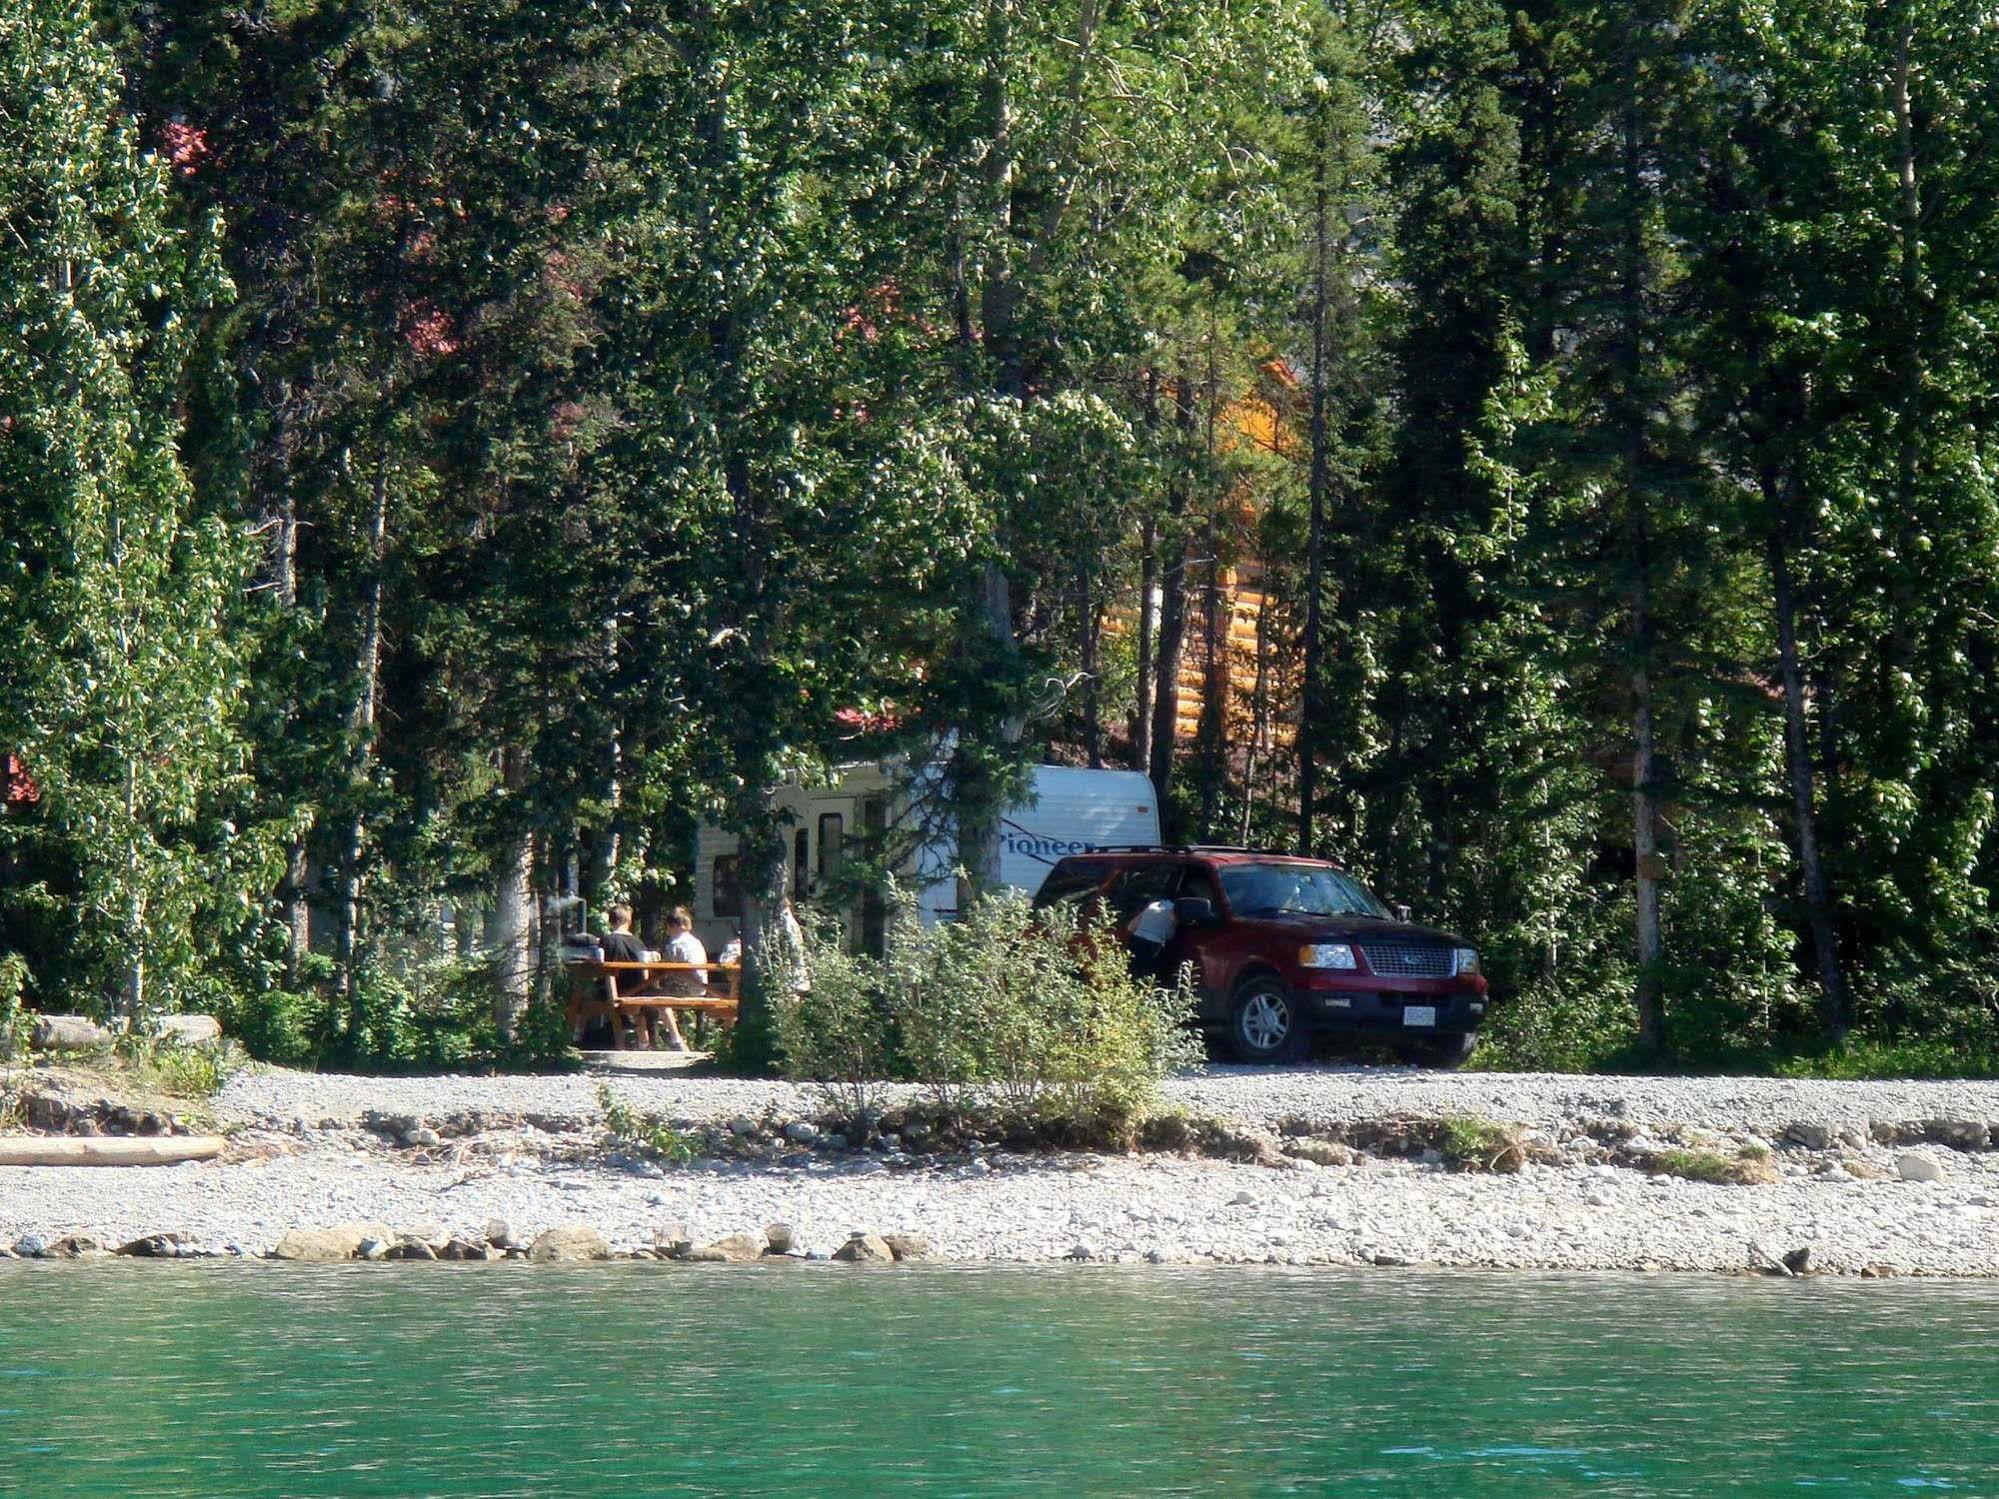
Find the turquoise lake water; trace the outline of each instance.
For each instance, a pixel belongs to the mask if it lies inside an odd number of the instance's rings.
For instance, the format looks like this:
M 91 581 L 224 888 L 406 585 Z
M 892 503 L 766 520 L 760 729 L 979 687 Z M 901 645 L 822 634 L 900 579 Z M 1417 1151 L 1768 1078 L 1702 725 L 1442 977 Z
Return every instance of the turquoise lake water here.
M 1999 1495 L 1999 1285 L 1261 1270 L 931 1268 L 429 1265 L 329 1266 L 0 1263 L 0 1492 L 11 1495 L 964 1494 L 1324 1494 L 1378 1496 L 1743 1495 Z

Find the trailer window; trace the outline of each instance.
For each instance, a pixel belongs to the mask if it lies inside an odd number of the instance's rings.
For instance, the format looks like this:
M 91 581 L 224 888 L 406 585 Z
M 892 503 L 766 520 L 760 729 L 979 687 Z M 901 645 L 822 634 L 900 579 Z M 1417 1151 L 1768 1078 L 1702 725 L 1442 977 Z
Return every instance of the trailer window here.
M 742 899 L 739 855 L 721 855 L 714 860 L 712 881 L 711 912 L 714 917 L 734 920 L 740 919 Z
M 843 850 L 844 817 L 841 813 L 828 813 L 820 815 L 818 822 L 817 877 L 823 882 L 837 873 Z

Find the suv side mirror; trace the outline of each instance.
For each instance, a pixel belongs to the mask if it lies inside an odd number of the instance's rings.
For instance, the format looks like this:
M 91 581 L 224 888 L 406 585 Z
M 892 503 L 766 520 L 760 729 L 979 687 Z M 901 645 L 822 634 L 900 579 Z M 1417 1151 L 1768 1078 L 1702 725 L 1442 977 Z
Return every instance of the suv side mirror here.
M 1212 900 L 1205 897 L 1180 897 L 1175 902 L 1175 916 L 1181 925 L 1190 926 L 1213 924 L 1217 918 Z
M 1397 921 L 1404 923 L 1410 922 L 1412 918 L 1412 907 L 1406 903 L 1396 903 L 1392 908 Z

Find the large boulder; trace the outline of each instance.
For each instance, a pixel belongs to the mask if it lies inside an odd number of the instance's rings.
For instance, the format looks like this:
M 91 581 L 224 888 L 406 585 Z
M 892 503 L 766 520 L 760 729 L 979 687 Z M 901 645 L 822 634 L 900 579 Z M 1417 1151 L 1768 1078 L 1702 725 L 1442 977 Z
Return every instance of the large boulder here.
M 911 1232 L 895 1232 L 882 1235 L 883 1240 L 897 1261 L 915 1260 L 929 1257 L 931 1250 L 928 1240 L 922 1234 Z
M 590 1225 L 567 1225 L 548 1229 L 535 1239 L 529 1257 L 535 1263 L 577 1262 L 610 1259 L 610 1248 L 602 1233 Z
M 115 1040 L 111 1032 L 83 1015 L 50 1015 L 37 1016 L 30 1043 L 39 1050 L 89 1050 L 109 1046 Z
M 383 1223 L 355 1222 L 325 1228 L 294 1230 L 285 1234 L 271 1254 L 274 1259 L 302 1262 L 328 1262 L 350 1260 L 359 1256 L 364 1243 L 374 1242 L 386 1246 L 395 1242 L 395 1234 Z
M 1899 1176 L 1905 1181 L 1929 1183 L 1937 1183 L 1946 1180 L 1946 1171 L 1942 1163 L 1930 1153 L 1915 1151 L 1906 1151 L 1897 1156 L 1896 1165 Z
M 220 1021 L 208 1014 L 167 1015 L 154 1023 L 153 1030 L 156 1039 L 167 1044 L 193 1047 L 218 1045 L 223 1037 Z
M 833 1253 L 832 1258 L 837 1261 L 852 1263 L 893 1263 L 896 1257 L 890 1245 L 878 1235 L 871 1233 L 856 1233 L 839 1249 Z
M 740 1232 L 726 1235 L 706 1246 L 696 1254 L 696 1258 L 734 1263 L 749 1263 L 762 1258 L 766 1249 L 766 1240 L 763 1234 Z

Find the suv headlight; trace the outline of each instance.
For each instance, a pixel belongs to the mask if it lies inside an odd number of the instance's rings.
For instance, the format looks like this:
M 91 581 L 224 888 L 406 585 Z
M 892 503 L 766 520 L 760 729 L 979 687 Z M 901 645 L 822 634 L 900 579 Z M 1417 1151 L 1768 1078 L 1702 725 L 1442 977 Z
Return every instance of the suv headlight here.
M 1455 961 L 1454 969 L 1458 976 L 1476 975 L 1481 972 L 1478 952 L 1470 948 L 1456 948 L 1454 952 Z
M 1316 969 L 1355 970 L 1357 965 L 1352 945 L 1344 943 L 1307 944 L 1299 949 L 1298 962 L 1301 967 Z

